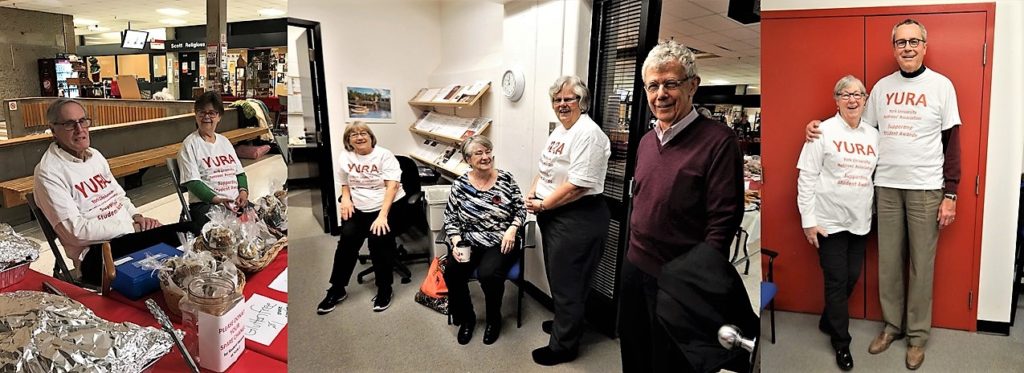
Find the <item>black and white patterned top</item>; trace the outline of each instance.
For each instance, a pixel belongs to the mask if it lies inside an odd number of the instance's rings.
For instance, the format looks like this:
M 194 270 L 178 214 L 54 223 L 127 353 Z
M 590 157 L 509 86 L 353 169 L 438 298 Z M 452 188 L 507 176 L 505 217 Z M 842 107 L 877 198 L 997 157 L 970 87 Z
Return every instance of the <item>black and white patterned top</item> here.
M 494 187 L 484 191 L 477 190 L 469 181 L 469 173 L 465 174 L 456 180 L 452 186 L 450 196 L 444 214 L 444 229 L 448 237 L 458 235 L 475 247 L 492 247 L 499 246 L 505 232 L 510 225 L 522 226 L 526 220 L 526 212 L 521 192 L 512 175 L 504 170 L 497 170 L 498 174 Z

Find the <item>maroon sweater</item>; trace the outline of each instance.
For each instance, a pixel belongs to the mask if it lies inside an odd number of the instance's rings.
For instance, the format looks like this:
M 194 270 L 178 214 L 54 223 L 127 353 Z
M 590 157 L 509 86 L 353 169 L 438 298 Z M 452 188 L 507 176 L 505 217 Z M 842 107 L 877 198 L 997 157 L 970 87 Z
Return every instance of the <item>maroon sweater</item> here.
M 630 220 L 630 238 L 627 258 L 640 269 L 653 276 L 658 276 L 663 265 L 704 241 L 728 257 L 729 247 L 740 224 L 744 213 L 743 160 L 735 134 L 725 124 L 703 117 L 699 117 L 663 147 L 657 137 L 655 131 L 650 131 L 641 139 L 638 150 L 632 213 Z

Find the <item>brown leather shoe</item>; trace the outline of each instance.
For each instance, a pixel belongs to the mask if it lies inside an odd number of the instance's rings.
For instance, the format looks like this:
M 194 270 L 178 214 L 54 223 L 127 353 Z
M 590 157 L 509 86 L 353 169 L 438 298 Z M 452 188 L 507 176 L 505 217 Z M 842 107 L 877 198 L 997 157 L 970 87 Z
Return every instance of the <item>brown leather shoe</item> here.
M 897 335 L 886 333 L 888 332 L 883 331 L 872 341 L 869 347 L 868 352 L 871 354 L 878 354 L 887 350 L 892 342 L 897 339 Z
M 925 356 L 925 350 L 923 346 L 909 346 L 906 355 L 906 367 L 911 370 L 917 370 L 923 363 Z

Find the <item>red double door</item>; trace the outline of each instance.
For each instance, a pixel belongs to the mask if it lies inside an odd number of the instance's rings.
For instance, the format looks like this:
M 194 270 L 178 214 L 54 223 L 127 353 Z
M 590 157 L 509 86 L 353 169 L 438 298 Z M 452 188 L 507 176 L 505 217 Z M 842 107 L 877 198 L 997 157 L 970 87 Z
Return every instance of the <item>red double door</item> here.
M 831 91 L 840 77 L 850 73 L 863 80 L 869 91 L 879 79 L 898 70 L 891 43 L 892 27 L 904 19 L 914 18 L 926 26 L 928 47 L 924 65 L 950 78 L 955 86 L 961 118 L 962 176 L 958 192 L 956 224 L 941 230 L 934 272 L 933 326 L 975 331 L 986 147 L 994 8 L 991 4 L 973 5 L 767 12 L 762 15 L 762 136 L 764 179 L 762 214 L 762 246 L 781 252 L 775 263 L 775 279 L 780 288 L 775 304 L 779 309 L 820 314 L 824 306 L 822 277 L 816 249 L 803 238 L 796 201 L 797 161 L 802 147 L 804 128 L 810 120 L 832 117 L 837 109 Z M 853 318 L 882 319 L 878 298 L 878 252 L 876 235 L 872 232 L 862 276 L 850 301 L 850 313 Z

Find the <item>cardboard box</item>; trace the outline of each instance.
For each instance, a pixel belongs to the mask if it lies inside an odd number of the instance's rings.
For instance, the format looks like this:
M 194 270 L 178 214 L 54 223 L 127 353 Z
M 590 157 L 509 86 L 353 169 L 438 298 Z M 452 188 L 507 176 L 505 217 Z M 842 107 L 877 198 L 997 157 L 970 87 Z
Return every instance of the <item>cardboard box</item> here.
M 152 262 L 159 263 L 170 257 L 179 256 L 183 254 L 179 249 L 166 244 L 159 244 L 117 259 L 114 262 L 116 269 L 116 276 L 112 284 L 113 288 L 129 299 L 136 300 L 159 289 L 159 280 L 156 272 L 146 266 Z

